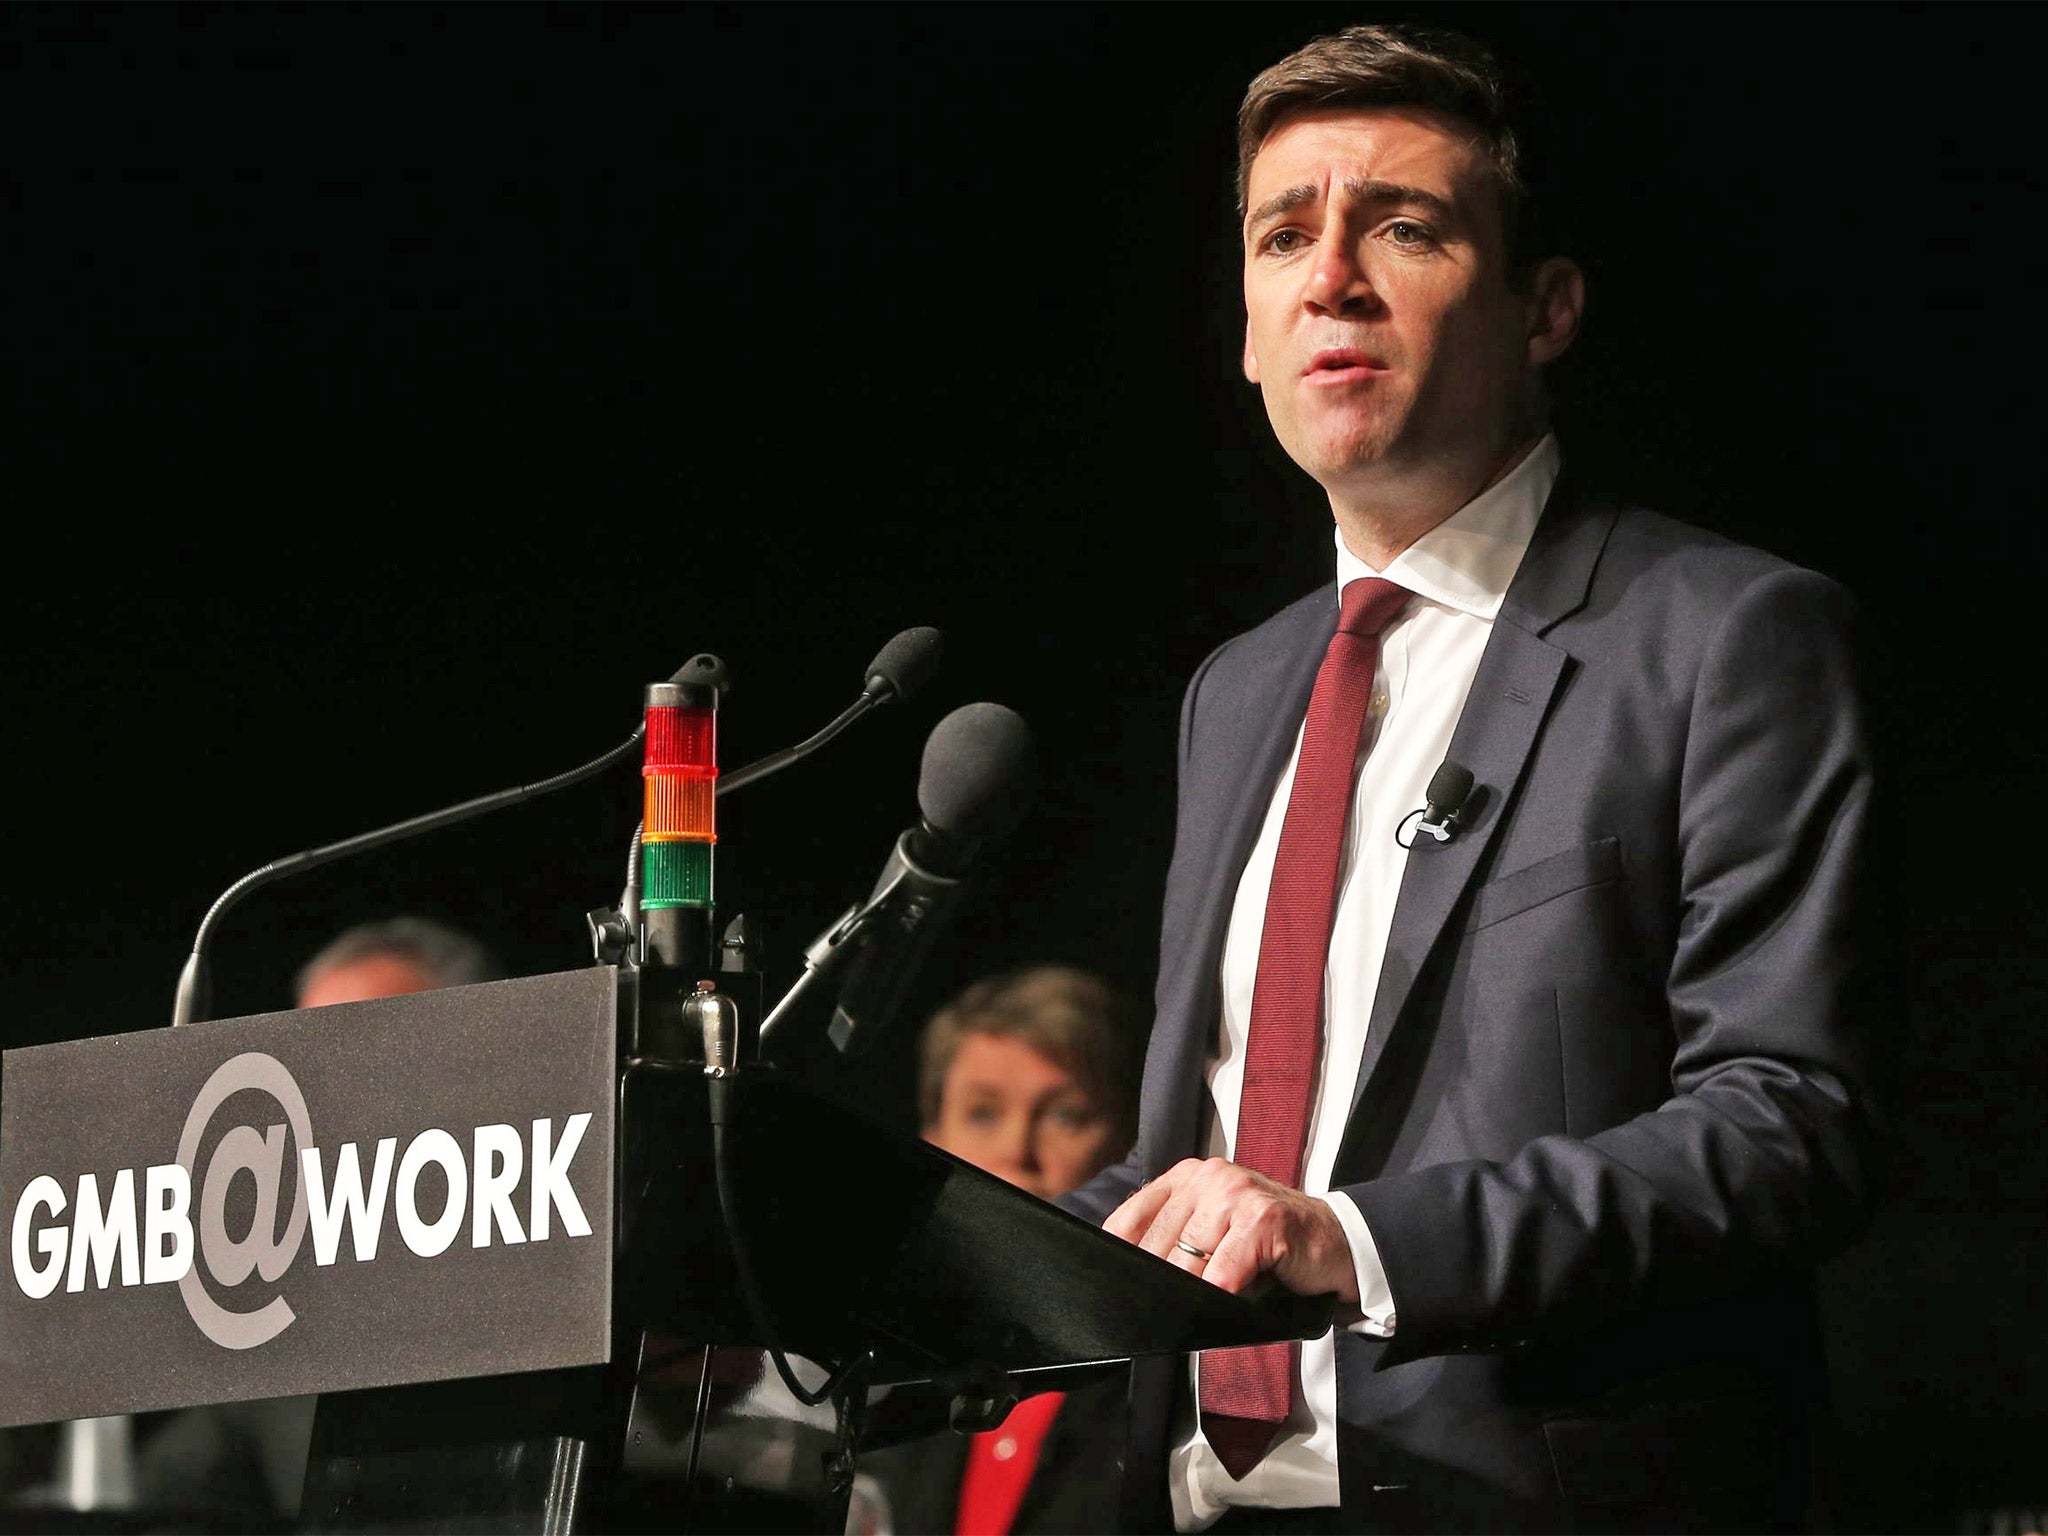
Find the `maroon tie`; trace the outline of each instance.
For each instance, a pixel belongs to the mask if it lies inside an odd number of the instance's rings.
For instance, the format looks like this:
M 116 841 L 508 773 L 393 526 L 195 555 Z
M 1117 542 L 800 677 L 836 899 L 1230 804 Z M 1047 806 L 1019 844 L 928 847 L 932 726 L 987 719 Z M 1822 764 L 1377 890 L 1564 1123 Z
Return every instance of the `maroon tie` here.
M 1361 738 L 1372 696 L 1380 634 L 1404 608 L 1412 593 L 1382 578 L 1358 578 L 1343 589 L 1339 622 L 1314 684 L 1272 875 L 1257 966 L 1233 1161 L 1298 1190 L 1322 1036 L 1325 974 L 1341 856 Z M 1299 1342 L 1285 1341 L 1201 1353 L 1198 1398 L 1203 1434 L 1233 1479 L 1240 1480 L 1259 1462 L 1287 1422 L 1298 1368 Z

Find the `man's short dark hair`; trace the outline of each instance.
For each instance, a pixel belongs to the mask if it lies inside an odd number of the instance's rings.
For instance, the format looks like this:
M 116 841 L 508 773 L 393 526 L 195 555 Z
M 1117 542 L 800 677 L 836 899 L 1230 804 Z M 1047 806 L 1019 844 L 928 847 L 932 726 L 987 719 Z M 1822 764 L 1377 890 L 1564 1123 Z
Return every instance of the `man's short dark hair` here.
M 1249 85 L 1238 112 L 1237 206 L 1240 222 L 1248 212 L 1247 192 L 1252 162 L 1268 134 L 1292 114 L 1327 108 L 1423 108 L 1445 113 L 1473 126 L 1499 192 L 1507 270 L 1525 273 L 1545 251 L 1541 250 L 1513 90 L 1497 57 L 1477 41 L 1449 29 L 1407 24 L 1369 24 L 1349 27 L 1314 40 L 1262 71 Z

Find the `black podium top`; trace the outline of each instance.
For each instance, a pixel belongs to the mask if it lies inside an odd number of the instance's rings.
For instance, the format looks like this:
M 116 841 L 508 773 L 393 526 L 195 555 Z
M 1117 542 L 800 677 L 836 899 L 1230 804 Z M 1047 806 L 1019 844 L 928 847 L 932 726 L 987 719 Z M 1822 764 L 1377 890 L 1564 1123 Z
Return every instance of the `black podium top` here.
M 809 1085 L 763 1066 L 733 1080 L 726 1152 L 739 1225 L 761 1293 L 785 1348 L 826 1365 L 871 1350 L 873 1384 L 1043 1370 L 1102 1361 L 1314 1336 L 1330 1326 L 1334 1297 L 1301 1297 L 1276 1289 L 1256 1299 L 1231 1294 L 915 1137 L 885 1127 Z M 630 1063 L 622 1079 L 620 1221 L 615 1288 L 622 1317 L 702 1342 L 761 1343 L 742 1299 L 713 1179 L 706 1080 L 697 1065 Z

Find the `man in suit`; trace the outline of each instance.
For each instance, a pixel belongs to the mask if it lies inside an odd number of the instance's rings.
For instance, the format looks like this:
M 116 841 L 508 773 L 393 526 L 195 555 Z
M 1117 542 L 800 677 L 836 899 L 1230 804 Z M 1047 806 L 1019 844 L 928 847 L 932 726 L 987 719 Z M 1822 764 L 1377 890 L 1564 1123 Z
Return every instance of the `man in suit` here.
M 1431 28 L 1357 27 L 1312 42 L 1253 81 L 1238 121 L 1247 374 L 1285 450 L 1329 495 L 1337 579 L 1208 656 L 1185 693 L 1154 1026 L 1133 1153 L 1062 1203 L 1221 1287 L 1335 1294 L 1338 1324 L 1318 1340 L 1139 1365 L 1128 1482 L 1130 1528 L 1233 1531 L 1790 1529 L 1805 1519 L 1805 1437 L 1821 1379 L 1810 1270 L 1857 1232 L 1873 1199 L 1872 1059 L 1883 1009 L 1874 781 L 1852 604 L 1830 579 L 1581 486 L 1548 422 L 1542 371 L 1571 344 L 1585 303 L 1581 270 L 1546 246 L 1499 68 L 1470 40 Z M 1447 761 L 1470 773 L 1469 792 L 1435 775 Z

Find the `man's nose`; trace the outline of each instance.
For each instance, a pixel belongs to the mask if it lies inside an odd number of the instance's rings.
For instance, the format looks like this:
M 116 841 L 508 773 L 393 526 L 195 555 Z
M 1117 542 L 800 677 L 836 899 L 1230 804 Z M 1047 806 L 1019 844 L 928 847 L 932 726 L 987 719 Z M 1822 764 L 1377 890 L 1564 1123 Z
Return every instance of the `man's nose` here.
M 1377 305 L 1378 297 L 1354 242 L 1345 237 L 1325 240 L 1318 248 L 1309 271 L 1304 298 L 1310 307 L 1322 313 L 1345 314 L 1367 310 Z

